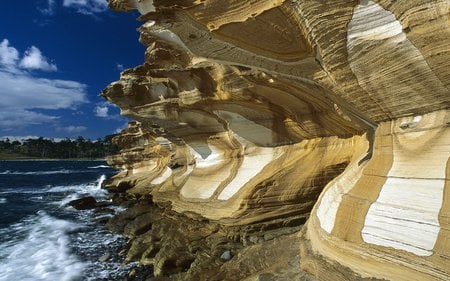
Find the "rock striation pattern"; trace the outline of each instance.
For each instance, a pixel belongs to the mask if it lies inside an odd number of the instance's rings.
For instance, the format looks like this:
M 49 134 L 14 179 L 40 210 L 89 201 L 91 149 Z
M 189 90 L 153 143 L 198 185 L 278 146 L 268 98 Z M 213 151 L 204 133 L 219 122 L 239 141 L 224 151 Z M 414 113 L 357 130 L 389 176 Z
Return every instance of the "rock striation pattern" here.
M 246 249 L 249 237 L 254 237 L 251 244 L 266 243 L 277 246 L 285 240 L 276 236 L 295 232 L 309 219 L 296 239 L 301 260 L 297 266 L 310 273 L 318 280 L 359 280 L 366 278 L 397 280 L 449 280 L 450 271 L 450 2 L 446 0 L 313 1 L 261 0 L 257 1 L 221 0 L 109 0 L 110 8 L 120 11 L 138 10 L 141 14 L 140 40 L 147 48 L 143 65 L 122 72 L 120 80 L 109 85 L 101 95 L 121 108 L 122 114 L 135 120 L 114 141 L 122 148 L 120 154 L 110 158 L 108 163 L 122 170 L 105 185 L 112 192 L 128 198 L 146 199 L 152 207 L 146 218 L 147 226 L 140 234 L 165 229 L 170 233 L 175 220 L 179 222 L 178 236 L 192 237 L 176 240 L 190 248 L 197 241 L 216 236 L 216 242 L 203 243 L 200 250 L 187 252 L 178 263 L 169 254 L 177 251 L 154 246 L 145 236 L 126 233 L 134 242 L 129 257 L 155 266 L 156 276 L 185 272 L 179 279 L 207 277 L 206 261 L 199 253 L 230 258 L 231 262 L 215 263 L 214 269 L 229 277 L 239 262 L 247 259 L 212 250 L 223 243 L 231 243 L 243 253 L 258 253 L 258 246 Z M 271 273 L 268 265 L 239 276 L 240 280 L 279 280 L 292 278 Z M 141 213 L 126 220 L 134 225 Z M 188 221 L 199 228 L 181 226 Z M 159 222 L 177 217 L 164 225 Z

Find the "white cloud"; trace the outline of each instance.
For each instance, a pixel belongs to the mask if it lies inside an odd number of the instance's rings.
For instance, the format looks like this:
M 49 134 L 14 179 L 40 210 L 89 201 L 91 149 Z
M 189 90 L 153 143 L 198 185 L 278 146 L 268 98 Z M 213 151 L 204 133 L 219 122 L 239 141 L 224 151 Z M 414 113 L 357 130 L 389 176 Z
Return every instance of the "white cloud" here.
M 56 71 L 58 67 L 54 64 L 48 62 L 46 57 L 43 56 L 41 52 L 37 47 L 33 46 L 32 45 L 25 53 L 19 65 L 21 67 L 25 69 L 36 70 L 52 71 Z
M 124 70 L 124 66 L 121 64 L 116 64 L 116 68 L 120 71 L 123 71 Z
M 44 123 L 50 123 L 56 121 L 59 117 L 55 116 L 51 116 L 39 113 L 24 109 L 19 109 L 13 110 L 7 109 L 0 107 L 1 112 L 0 113 L 0 129 L 4 131 L 9 131 L 29 125 L 38 125 Z
M 18 50 L 13 47 L 12 48 L 9 44 L 9 40 L 5 39 L 0 43 L 0 65 L 4 65 L 2 66 L 7 67 L 15 66 L 15 65 L 19 59 L 19 54 Z
M 62 6 L 62 7 L 76 10 L 76 12 L 86 15 L 94 15 L 100 13 L 105 12 L 108 8 L 107 0 L 47 0 L 45 4 L 37 8 L 41 13 L 45 15 L 50 16 L 54 15 L 55 13 L 56 6 Z
M 55 122 L 59 117 L 46 114 L 34 111 L 38 109 L 54 110 L 59 109 L 76 109 L 77 106 L 87 101 L 86 94 L 86 85 L 75 81 L 52 79 L 47 79 L 35 76 L 25 70 L 31 69 L 52 70 L 57 66 L 48 63 L 37 47 L 31 47 L 25 54 L 21 61 L 18 50 L 9 45 L 9 41 L 5 38 L 0 44 L 0 130 L 8 130 L 29 125 Z
M 98 105 L 94 108 L 94 112 L 97 117 L 105 118 L 107 119 L 119 121 L 119 120 L 123 120 L 123 117 L 116 113 L 117 114 L 111 114 L 111 111 L 115 109 L 117 110 L 117 106 L 116 106 L 113 104 L 107 102 L 103 102 L 103 103 L 96 104 Z
M 2 87 L 0 87 L 0 109 L 64 109 L 74 107 L 82 103 L 86 102 L 86 85 L 74 81 L 60 80 L 54 80 L 34 77 L 24 73 L 16 74 L 0 71 L 0 80 Z
M 49 64 L 48 60 L 36 46 L 32 46 L 27 50 L 25 52 L 22 59 L 19 62 L 20 56 L 19 51 L 15 48 L 11 46 L 8 39 L 3 39 L 0 45 L 0 65 L 3 69 L 7 69 L 11 71 L 17 72 L 19 68 L 27 70 L 33 70 L 54 71 L 58 70 L 56 64 L 50 63 Z
M 69 134 L 75 134 L 80 133 L 86 130 L 87 128 L 84 126 L 77 126 L 69 125 L 71 126 L 61 127 L 57 127 L 56 130 L 61 132 L 65 132 Z
M 96 116 L 98 117 L 107 118 L 109 116 L 108 113 L 109 109 L 108 106 L 96 106 L 94 110 Z
M 63 6 L 76 9 L 79 13 L 88 15 L 92 15 L 96 13 L 100 13 L 106 11 L 108 7 L 107 2 L 106 0 L 64 0 L 63 2 Z

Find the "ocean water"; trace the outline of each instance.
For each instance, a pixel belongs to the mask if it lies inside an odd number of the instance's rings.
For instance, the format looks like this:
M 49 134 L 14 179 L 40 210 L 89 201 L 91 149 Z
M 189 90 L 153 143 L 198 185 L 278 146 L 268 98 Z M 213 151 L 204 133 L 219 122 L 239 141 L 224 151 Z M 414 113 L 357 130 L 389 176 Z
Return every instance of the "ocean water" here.
M 111 216 L 109 209 L 102 213 L 94 210 L 77 211 L 66 204 L 72 200 L 90 195 L 95 197 L 98 201 L 108 200 L 105 191 L 100 188 L 102 181 L 116 172 L 101 161 L 0 161 L 0 281 L 22 281 L 117 280 L 124 280 L 131 265 L 123 266 L 117 254 L 124 244 L 122 237 L 107 231 L 94 220 Z M 111 259 L 102 263 L 99 258 L 107 253 L 111 254 Z

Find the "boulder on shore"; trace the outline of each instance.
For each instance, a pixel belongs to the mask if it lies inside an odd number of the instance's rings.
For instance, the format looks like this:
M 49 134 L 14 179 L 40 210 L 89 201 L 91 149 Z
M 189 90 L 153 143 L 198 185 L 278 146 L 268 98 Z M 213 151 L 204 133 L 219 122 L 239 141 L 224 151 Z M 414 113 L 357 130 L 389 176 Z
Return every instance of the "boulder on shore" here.
M 71 206 L 76 209 L 79 210 L 93 209 L 93 208 L 97 207 L 97 202 L 95 198 L 91 196 L 87 196 L 79 199 L 73 200 L 68 203 L 69 206 Z

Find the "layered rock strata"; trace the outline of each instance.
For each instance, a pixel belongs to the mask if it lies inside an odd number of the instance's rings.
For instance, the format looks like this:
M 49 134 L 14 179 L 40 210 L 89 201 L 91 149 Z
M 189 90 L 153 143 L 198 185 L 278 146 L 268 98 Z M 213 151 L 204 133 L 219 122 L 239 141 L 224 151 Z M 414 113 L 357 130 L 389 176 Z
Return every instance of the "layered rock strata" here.
M 144 64 L 123 72 L 119 81 L 113 83 L 104 90 L 103 96 L 120 107 L 123 114 L 135 120 L 115 141 L 122 149 L 120 154 L 110 158 L 110 163 L 122 171 L 106 185 L 110 191 L 147 202 L 152 209 L 140 222 L 151 226 L 137 235 L 124 233 L 134 240 L 129 258 L 155 265 L 155 275 L 176 274 L 181 279 L 209 276 L 205 268 L 230 272 L 239 258 L 208 268 L 204 253 L 216 260 L 222 242 L 237 251 L 247 252 L 248 237 L 254 237 L 252 243 L 271 243 L 276 236 L 294 232 L 310 217 L 297 240 L 302 258 L 298 266 L 312 274 L 319 280 L 355 280 L 366 278 L 397 280 L 445 280 L 450 278 L 449 206 L 450 144 L 450 2 L 441 0 L 433 1 L 408 0 L 388 1 L 293 1 L 271 0 L 252 1 L 182 0 L 159 1 L 137 0 L 109 0 L 110 8 L 123 11 L 140 10 L 142 23 L 140 41 L 147 46 Z M 142 233 L 163 231 L 181 236 L 178 251 L 185 246 L 186 263 L 171 256 L 170 242 L 155 250 L 151 237 Z M 253 270 L 238 278 L 256 278 Z M 256 271 L 270 273 L 270 264 Z M 191 251 L 198 241 L 203 241 L 198 251 Z M 145 250 L 161 258 L 146 258 Z M 285 277 L 273 274 L 272 280 Z M 213 243 L 205 243 L 214 236 Z
M 389 122 L 384 122 L 379 125 L 375 139 L 374 157 L 362 165 L 350 164 L 345 172 L 329 183 L 318 201 L 310 218 L 306 234 L 307 242 L 322 255 L 349 267 L 363 276 L 371 276 L 391 280 L 445 280 L 449 278 L 449 207 L 448 180 L 450 168 L 449 159 L 450 131 L 448 127 L 449 110 L 430 113 L 419 116 L 402 118 Z

